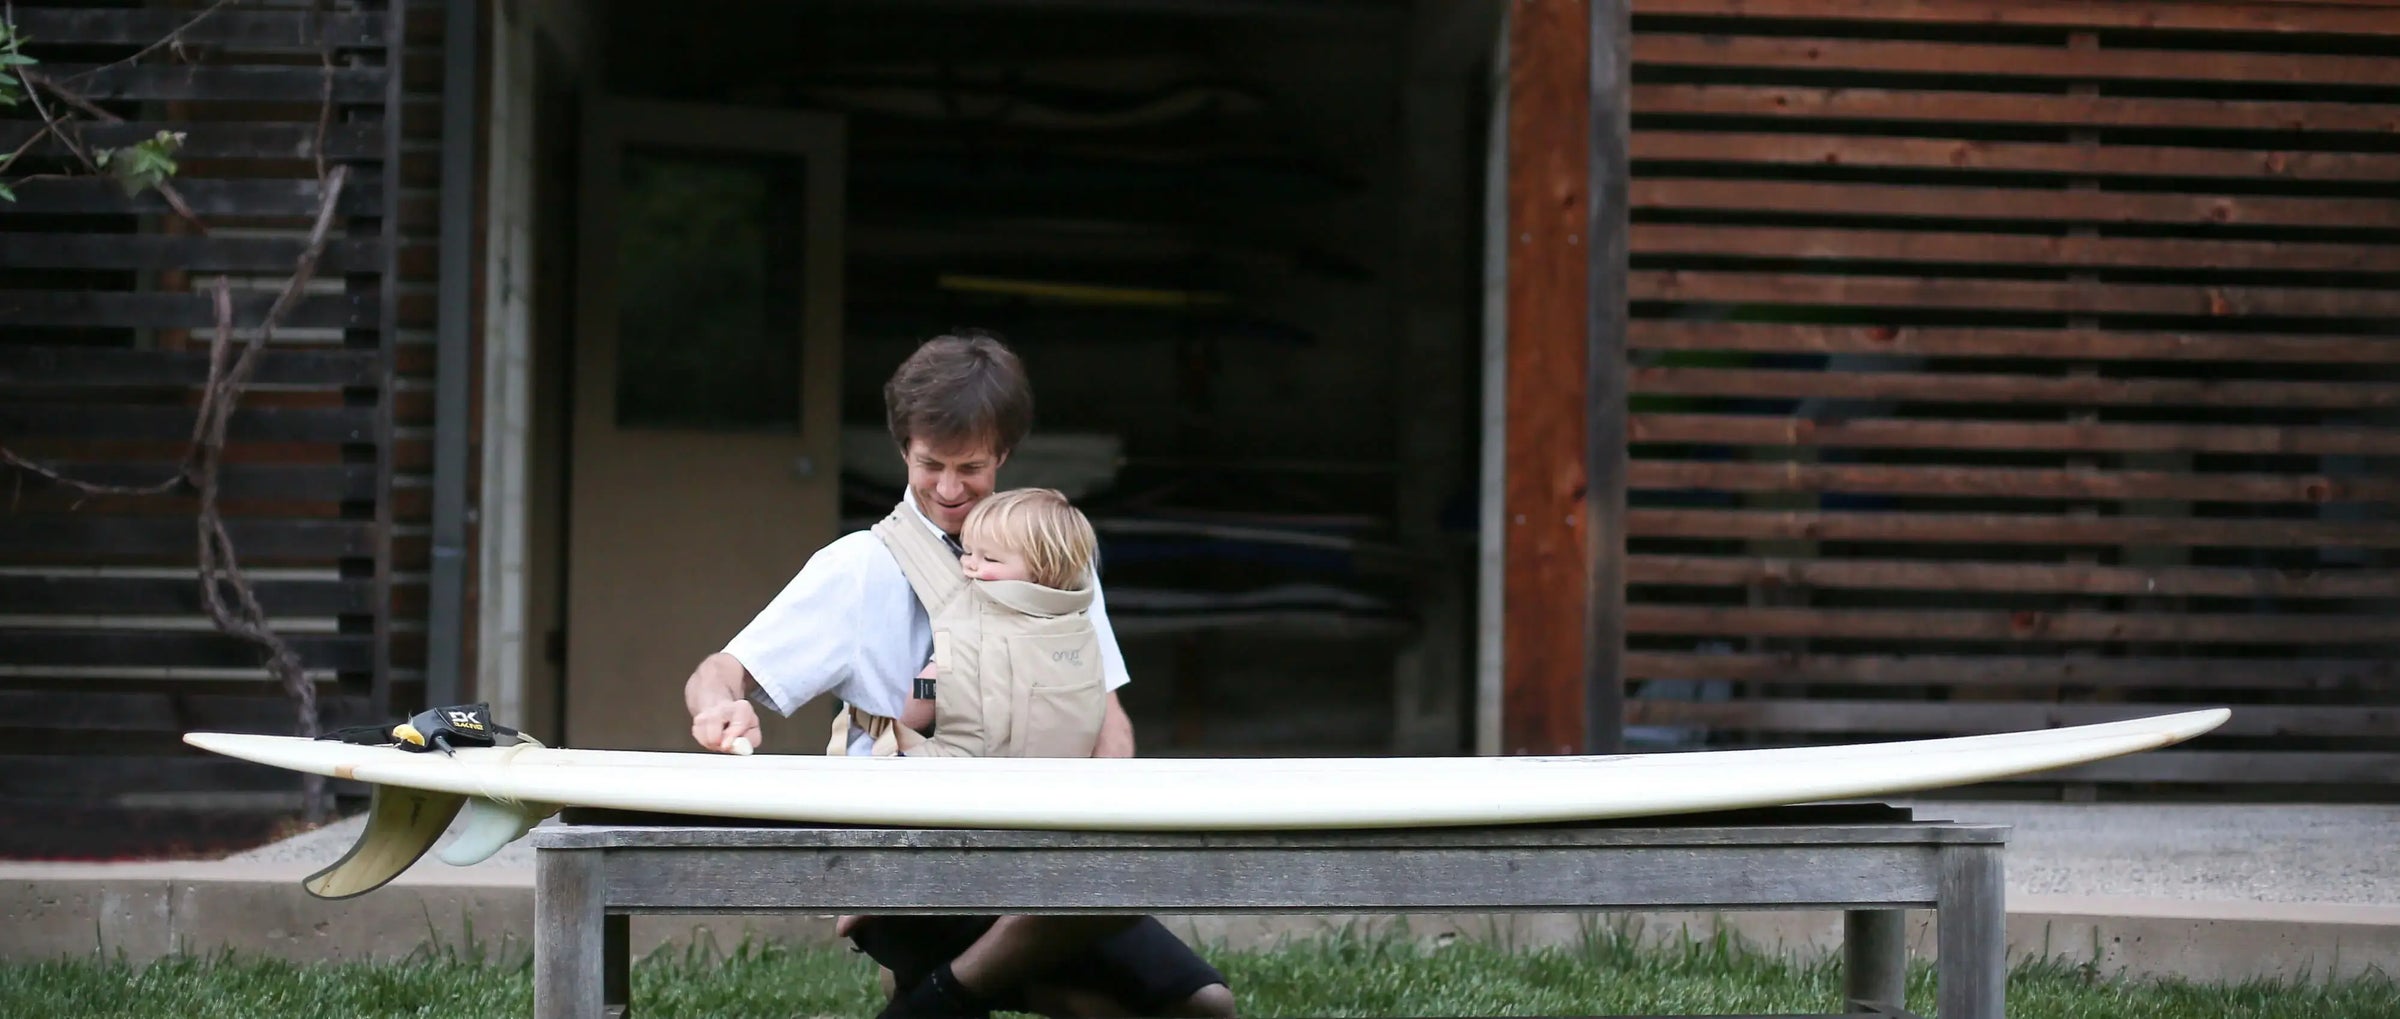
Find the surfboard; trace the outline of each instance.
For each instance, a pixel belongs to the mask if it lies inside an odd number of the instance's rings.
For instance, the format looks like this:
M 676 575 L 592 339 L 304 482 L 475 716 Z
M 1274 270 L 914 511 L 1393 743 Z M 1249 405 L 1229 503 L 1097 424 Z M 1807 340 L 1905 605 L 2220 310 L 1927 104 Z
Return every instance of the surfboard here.
M 911 827 L 1138 831 L 1358 829 L 1528 824 L 1677 814 L 1890 795 L 2015 777 L 2170 746 L 2220 727 L 2231 712 L 2219 708 L 2068 727 L 1947 738 L 1791 748 L 1577 756 L 1347 758 L 960 759 L 621 751 L 520 746 L 462 749 L 450 754 L 279 736 L 193 732 L 184 741 L 203 750 L 285 769 L 368 783 L 375 791 L 368 832 L 343 860 L 310 879 L 311 891 L 334 898 L 371 890 L 415 862 L 464 808 L 468 818 L 441 858 L 455 864 L 476 863 L 563 806 L 807 823 Z

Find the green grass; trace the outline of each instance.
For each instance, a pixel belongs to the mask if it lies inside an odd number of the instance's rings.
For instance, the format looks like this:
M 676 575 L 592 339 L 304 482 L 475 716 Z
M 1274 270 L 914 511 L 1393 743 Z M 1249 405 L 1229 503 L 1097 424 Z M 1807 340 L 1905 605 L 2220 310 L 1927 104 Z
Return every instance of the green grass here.
M 1600 933 L 1575 946 L 1510 951 L 1483 941 L 1459 940 L 1438 948 L 1390 936 L 1343 935 L 1293 942 L 1275 950 L 1207 952 L 1228 975 L 1245 1015 L 1678 1014 L 1827 1011 L 1837 1004 L 1838 972 L 1830 962 L 1793 962 L 1715 941 L 1672 950 L 1638 947 L 1622 937 Z M 524 958 L 490 958 L 472 949 L 439 949 L 388 963 L 302 964 L 239 956 L 175 957 L 146 966 L 100 958 L 0 965 L 0 1017 L 86 1017 L 440 1016 L 526 1015 L 530 1010 L 530 965 Z M 2067 964 L 2018 967 L 2009 981 L 2009 1014 L 2020 1019 L 2323 1019 L 2400 1019 L 2400 985 L 2388 980 L 2255 982 L 2232 986 L 2112 980 Z M 636 1012 L 642 1016 L 777 1017 L 873 1014 L 876 996 L 872 971 L 864 959 L 839 948 L 746 944 L 729 951 L 698 949 L 659 953 L 638 963 L 633 974 Z M 1910 1005 L 1930 1014 L 1933 978 L 1921 965 L 1911 974 Z

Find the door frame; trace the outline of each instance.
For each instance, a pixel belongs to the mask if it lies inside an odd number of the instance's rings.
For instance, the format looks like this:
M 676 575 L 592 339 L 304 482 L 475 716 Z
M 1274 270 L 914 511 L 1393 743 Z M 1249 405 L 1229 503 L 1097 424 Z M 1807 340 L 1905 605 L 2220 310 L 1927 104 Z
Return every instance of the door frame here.
M 613 313 L 619 215 L 615 199 L 621 152 L 627 144 L 653 144 L 736 154 L 787 153 L 806 158 L 810 169 L 804 221 L 810 238 L 801 276 L 810 299 L 802 301 L 800 376 L 804 389 L 821 384 L 823 396 L 803 399 L 797 440 L 816 449 L 814 470 L 833 488 L 835 504 L 827 540 L 839 533 L 838 484 L 841 417 L 847 147 L 843 117 L 819 112 L 640 99 L 586 92 L 579 123 L 573 348 L 567 394 L 563 521 L 559 536 L 564 572 L 559 611 L 563 649 L 556 715 L 565 745 L 575 745 L 576 597 L 584 589 L 575 574 L 578 446 L 594 427 L 614 428 L 617 360 L 589 356 L 602 341 L 613 343 L 615 330 L 598 324 Z M 728 634 L 745 620 L 727 620 Z

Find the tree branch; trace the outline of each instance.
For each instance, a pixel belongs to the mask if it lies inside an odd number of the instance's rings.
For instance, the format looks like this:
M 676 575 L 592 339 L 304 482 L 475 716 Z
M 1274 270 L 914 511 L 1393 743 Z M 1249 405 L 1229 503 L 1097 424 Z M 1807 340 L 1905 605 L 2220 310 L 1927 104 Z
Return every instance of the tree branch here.
M 135 63 L 160 49 L 172 46 L 180 49 L 184 33 L 220 10 L 239 1 L 237 0 L 218 0 L 215 4 L 197 14 L 158 40 L 129 56 L 113 62 L 87 69 L 72 76 L 67 80 L 81 80 L 104 71 Z

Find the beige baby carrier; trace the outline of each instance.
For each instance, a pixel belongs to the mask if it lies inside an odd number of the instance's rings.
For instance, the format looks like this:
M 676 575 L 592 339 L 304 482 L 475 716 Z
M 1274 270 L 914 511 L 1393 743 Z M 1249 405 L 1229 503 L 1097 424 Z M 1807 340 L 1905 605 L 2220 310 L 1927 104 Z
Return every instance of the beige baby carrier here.
M 894 555 L 933 624 L 934 678 L 917 680 L 916 697 L 935 701 L 935 728 L 930 738 L 897 722 L 852 707 L 834 717 L 828 754 L 846 754 L 853 724 L 874 736 L 876 756 L 1091 757 L 1104 713 L 1106 690 L 1097 635 L 1087 614 L 1093 589 L 1060 590 L 1021 581 L 970 581 L 963 576 L 957 556 L 903 503 L 871 529 Z

